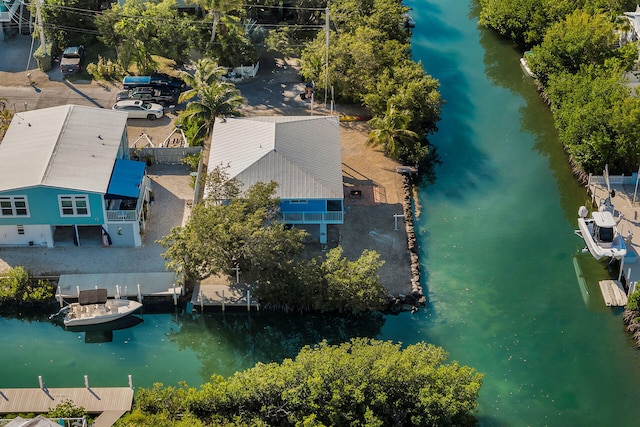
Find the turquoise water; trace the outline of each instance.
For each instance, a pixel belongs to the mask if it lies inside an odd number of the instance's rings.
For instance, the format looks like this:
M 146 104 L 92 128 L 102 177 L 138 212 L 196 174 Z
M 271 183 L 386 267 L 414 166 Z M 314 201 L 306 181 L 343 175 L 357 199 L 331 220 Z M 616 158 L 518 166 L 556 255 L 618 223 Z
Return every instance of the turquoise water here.
M 441 81 L 441 90 L 446 102 L 434 141 L 443 160 L 436 183 L 421 190 L 422 213 L 417 222 L 428 307 L 419 313 L 346 319 L 264 313 L 197 316 L 186 313 L 144 315 L 144 323 L 107 334 L 66 331 L 42 318 L 21 315 L 0 319 L 0 388 L 37 386 L 41 374 L 50 387 L 82 386 L 85 373 L 94 386 L 124 386 L 132 373 L 134 386 L 150 386 L 157 381 L 176 386 L 180 380 L 198 386 L 213 374 L 228 375 L 256 364 L 295 355 L 302 346 L 327 339 L 334 344 L 360 335 L 411 343 L 423 340 L 446 348 L 453 358 L 486 374 L 477 412 L 482 426 L 566 426 L 637 425 L 634 398 L 640 375 L 639 353 L 624 331 L 619 311 L 604 307 L 596 283 L 608 274 L 601 264 L 575 253 L 584 245 L 573 235 L 577 207 L 584 203 L 585 193 L 572 177 L 565 156 L 559 148 L 549 112 L 519 67 L 518 54 L 508 43 L 479 28 L 468 1 L 411 1 L 417 26 L 413 41 L 414 58 L 422 60 L 428 72 Z M 580 287 L 575 265 L 582 271 L 587 283 Z

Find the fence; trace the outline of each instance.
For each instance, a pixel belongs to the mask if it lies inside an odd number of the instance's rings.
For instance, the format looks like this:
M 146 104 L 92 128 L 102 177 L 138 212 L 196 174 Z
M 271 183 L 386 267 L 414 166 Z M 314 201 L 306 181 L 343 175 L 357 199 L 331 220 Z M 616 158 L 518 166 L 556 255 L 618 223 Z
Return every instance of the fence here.
M 239 82 L 247 78 L 251 78 L 255 77 L 259 69 L 259 61 L 255 64 L 250 66 L 246 66 L 242 65 L 239 67 L 229 68 L 228 75 L 223 77 L 223 79 L 233 82 Z
M 142 148 L 130 149 L 130 155 L 131 159 L 144 161 L 148 164 L 180 164 L 182 159 L 189 155 L 195 155 L 200 153 L 202 147 L 169 147 L 165 148 L 155 147 Z

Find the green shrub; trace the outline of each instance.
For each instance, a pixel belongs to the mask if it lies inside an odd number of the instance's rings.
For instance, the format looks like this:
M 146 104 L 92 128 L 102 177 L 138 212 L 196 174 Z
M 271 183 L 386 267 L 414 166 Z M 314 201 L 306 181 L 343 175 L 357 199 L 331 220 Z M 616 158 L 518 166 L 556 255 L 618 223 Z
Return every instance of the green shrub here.
M 114 62 L 110 59 L 105 60 L 102 56 L 98 55 L 98 59 L 97 63 L 91 63 L 87 65 L 86 69 L 87 73 L 91 75 L 95 80 L 107 80 L 111 81 L 114 80 L 119 81 L 123 77 L 125 73 L 122 67 L 118 63 Z
M 56 405 L 56 407 L 48 412 L 46 416 L 48 418 L 81 418 L 86 416 L 87 414 L 86 410 L 82 406 L 77 406 L 70 400 L 66 400 Z
M 626 309 L 632 311 L 639 311 L 640 309 L 640 289 L 636 290 L 629 296 L 628 301 L 626 305 Z
M 54 297 L 54 285 L 50 282 L 46 280 L 34 280 L 30 278 L 27 270 L 21 266 L 16 266 L 10 270 L 2 277 L 0 277 L 0 302 L 22 302 L 33 303 L 44 302 Z

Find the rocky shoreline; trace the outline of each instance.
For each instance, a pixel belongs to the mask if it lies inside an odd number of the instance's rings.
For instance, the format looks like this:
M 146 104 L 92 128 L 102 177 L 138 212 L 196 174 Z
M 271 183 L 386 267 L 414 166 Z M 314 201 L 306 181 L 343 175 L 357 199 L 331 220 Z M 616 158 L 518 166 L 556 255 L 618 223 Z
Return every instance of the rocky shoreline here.
M 388 311 L 395 313 L 402 311 L 410 311 L 415 312 L 420 307 L 424 307 L 426 303 L 426 299 L 420 282 L 421 278 L 419 255 L 419 249 L 416 236 L 414 222 L 413 186 L 410 175 L 403 174 L 403 186 L 404 196 L 402 202 L 407 238 L 407 245 L 411 262 L 411 293 L 407 295 L 401 294 L 397 296 L 389 296 L 387 301 L 388 305 Z

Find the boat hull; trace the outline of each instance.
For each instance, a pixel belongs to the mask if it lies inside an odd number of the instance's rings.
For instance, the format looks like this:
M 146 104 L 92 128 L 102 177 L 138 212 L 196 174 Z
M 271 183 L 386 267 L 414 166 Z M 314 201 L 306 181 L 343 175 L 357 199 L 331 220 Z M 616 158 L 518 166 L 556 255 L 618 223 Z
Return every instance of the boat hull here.
M 587 247 L 592 256 L 597 260 L 604 258 L 612 258 L 620 260 L 626 256 L 626 246 L 621 236 L 616 232 L 615 237 L 608 247 L 603 247 L 596 242 L 589 227 L 590 219 L 580 218 L 579 217 L 578 222 L 580 234 L 584 240 Z
M 141 308 L 142 304 L 136 301 L 132 301 L 124 299 L 109 299 L 106 303 L 102 304 L 81 305 L 77 303 L 70 304 L 69 308 L 63 320 L 65 326 L 71 327 L 74 326 L 83 326 L 108 323 L 127 316 L 135 312 Z
M 527 53 L 526 51 L 524 56 L 520 58 L 520 63 L 526 75 L 532 78 L 537 78 L 537 76 L 533 73 L 529 67 L 526 57 L 530 55 L 530 54 L 529 50 Z

